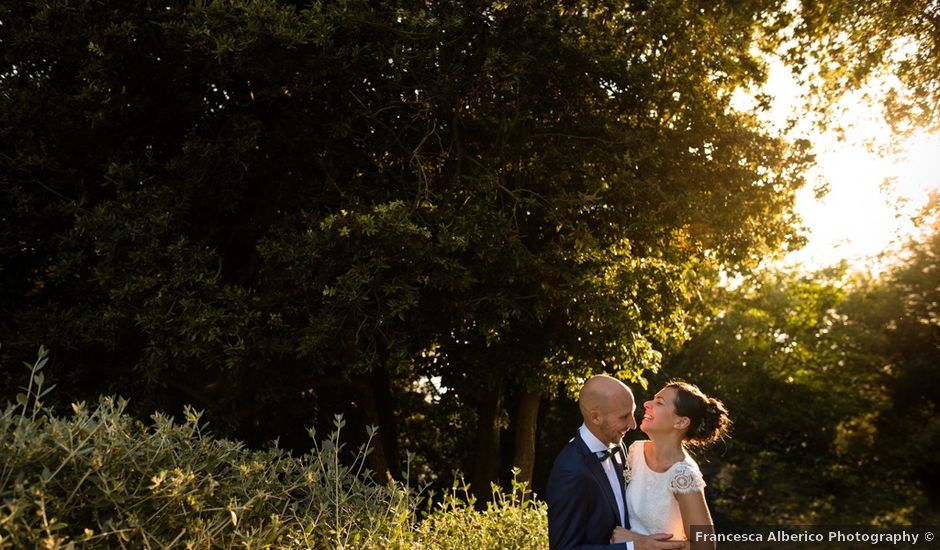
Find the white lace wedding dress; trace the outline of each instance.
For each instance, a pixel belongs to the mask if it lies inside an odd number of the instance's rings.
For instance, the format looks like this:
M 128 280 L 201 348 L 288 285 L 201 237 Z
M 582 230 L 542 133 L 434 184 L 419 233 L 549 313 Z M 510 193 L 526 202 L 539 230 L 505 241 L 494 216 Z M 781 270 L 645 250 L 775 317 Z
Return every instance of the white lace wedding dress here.
M 686 452 L 684 460 L 675 463 L 666 471 L 661 473 L 651 470 L 647 464 L 644 454 L 644 447 L 647 441 L 634 441 L 629 448 L 624 475 L 629 484 L 626 489 L 626 502 L 629 515 L 630 529 L 641 534 L 672 533 L 675 540 L 686 540 L 686 535 L 675 493 L 690 493 L 702 490 L 705 485 L 700 469 L 694 460 Z

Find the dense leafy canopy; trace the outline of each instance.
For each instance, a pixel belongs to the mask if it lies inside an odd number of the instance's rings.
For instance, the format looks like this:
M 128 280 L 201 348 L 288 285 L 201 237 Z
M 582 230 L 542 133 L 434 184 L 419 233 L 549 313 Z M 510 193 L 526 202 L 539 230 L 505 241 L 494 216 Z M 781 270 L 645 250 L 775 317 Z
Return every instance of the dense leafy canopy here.
M 887 88 L 883 100 L 889 120 L 896 131 L 913 131 L 927 128 L 940 129 L 940 6 L 936 0 L 915 0 L 900 2 L 889 0 L 864 1 L 856 0 L 821 1 L 817 0 L 801 0 L 794 16 L 793 39 L 786 50 L 786 56 L 797 71 L 810 79 L 816 89 L 813 97 L 823 111 L 848 91 L 855 90 L 872 81 Z
M 96 2 L 0 1 L 0 340 L 4 366 L 28 356 L 43 342 L 55 350 L 49 369 L 63 402 L 113 391 L 130 397 L 135 412 L 179 411 L 186 402 L 204 410 L 214 429 L 258 445 L 279 436 L 287 446 L 307 446 L 306 427 L 328 425 L 336 411 L 380 428 L 372 468 L 402 476 L 400 448 L 418 449 L 411 472 L 434 480 L 462 468 L 482 491 L 515 461 L 531 479 L 536 444 L 550 453 L 573 428 L 564 398 L 538 406 L 587 374 L 605 371 L 641 382 L 666 359 L 667 374 L 685 373 L 741 411 L 800 400 L 817 415 L 814 424 L 799 409 L 779 407 L 790 429 L 772 430 L 760 416 L 738 417 L 739 457 L 764 449 L 747 467 L 787 464 L 785 457 L 806 445 L 825 449 L 838 465 L 872 458 L 871 441 L 887 441 L 892 419 L 929 418 L 937 399 L 922 381 L 936 376 L 936 242 L 913 245 L 910 260 L 887 278 L 850 291 L 837 272 L 804 279 L 767 275 L 747 291 L 718 300 L 719 273 L 747 273 L 765 259 L 800 244 L 793 200 L 809 161 L 806 142 L 790 143 L 760 126 L 757 115 L 731 108 L 732 93 L 764 81 L 760 51 L 781 51 L 781 29 L 795 22 L 790 62 L 819 68 L 831 99 L 888 61 L 898 38 L 912 38 L 916 53 L 897 73 L 909 87 L 905 113 L 936 121 L 936 2 L 804 3 L 798 18 L 772 0 L 725 4 L 685 1 L 366 2 L 296 3 L 270 0 Z M 936 425 L 922 435 L 895 432 L 898 460 L 937 445 Z M 907 464 L 903 473 L 926 481 L 930 467 Z M 12 396 L 16 383 L 5 377 L 0 390 Z M 829 484 L 843 470 L 819 474 Z
M 929 523 L 937 520 L 935 503 L 940 495 L 937 458 L 940 454 L 940 435 L 937 357 L 940 352 L 937 311 L 940 304 L 940 231 L 935 203 L 926 213 L 927 234 L 910 242 L 893 267 L 877 278 L 849 273 L 844 265 L 815 273 L 766 273 L 711 301 L 714 309 L 705 313 L 704 322 L 680 352 L 669 358 L 663 372 L 699 382 L 707 392 L 721 397 L 736 414 L 733 438 L 726 444 L 705 453 L 717 469 L 718 499 L 729 520 L 747 524 L 756 518 L 797 523 L 868 522 L 886 525 L 901 523 Z
M 0 9 L 2 165 L 3 349 L 20 358 L 41 341 L 54 346 L 65 399 L 108 390 L 132 396 L 140 409 L 196 404 L 221 432 L 233 431 L 253 442 L 294 434 L 344 408 L 384 433 L 376 467 L 397 471 L 397 443 L 413 419 L 395 404 L 422 403 L 422 380 L 440 380 L 468 430 L 477 430 L 480 456 L 496 455 L 506 396 L 528 395 L 530 429 L 540 395 L 591 371 L 615 371 L 632 378 L 658 365 L 662 352 L 686 338 L 685 312 L 718 269 L 745 270 L 776 250 L 796 243 L 792 203 L 806 160 L 802 147 L 765 133 L 752 115 L 728 107 L 733 90 L 764 78 L 752 44 L 778 3 L 749 1 L 730 11 L 711 3 L 425 2 L 297 4 L 260 0 L 180 3 L 4 2 Z M 493 467 L 467 460 L 462 465 L 492 479 Z

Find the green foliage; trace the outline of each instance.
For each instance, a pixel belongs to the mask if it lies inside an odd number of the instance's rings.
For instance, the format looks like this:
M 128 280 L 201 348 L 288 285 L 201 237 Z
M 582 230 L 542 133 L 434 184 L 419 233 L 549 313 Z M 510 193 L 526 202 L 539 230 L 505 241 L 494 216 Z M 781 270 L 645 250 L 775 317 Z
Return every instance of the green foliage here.
M 74 542 L 90 548 L 123 545 L 145 548 L 161 548 L 174 544 L 208 547 L 389 548 L 407 546 L 416 500 L 407 488 L 395 483 L 376 485 L 363 468 L 367 449 L 360 447 L 349 466 L 339 436 L 344 423 L 337 418 L 335 431 L 310 454 L 296 459 L 278 448 L 262 452 L 247 451 L 242 445 L 208 436 L 197 412 L 188 409 L 181 425 L 157 413 L 147 425 L 124 414 L 126 401 L 103 397 L 94 408 L 75 403 L 70 418 L 59 418 L 40 411 L 39 392 L 30 390 L 28 402 L 6 407 L 0 419 L 3 458 L 0 492 L 3 502 L 0 548 L 42 547 L 58 548 Z M 41 364 L 35 364 L 33 378 L 40 376 Z
M 872 81 L 876 83 L 889 74 L 883 99 L 887 119 L 896 131 L 905 132 L 938 127 L 940 123 L 940 46 L 940 25 L 936 16 L 937 3 L 931 0 L 890 1 L 839 0 L 835 1 L 802 0 L 793 16 L 796 20 L 794 39 L 788 47 L 786 56 L 797 71 L 810 78 L 817 109 L 821 107 L 823 122 L 828 108 L 848 91 L 855 90 Z
M 732 11 L 717 3 L 679 1 L 574 3 L 549 0 L 462 2 L 293 2 L 265 0 L 166 3 L 0 0 L 0 235 L 2 248 L 0 337 L 10 358 L 30 352 L 41 342 L 57 342 L 59 362 L 47 367 L 68 390 L 60 405 L 105 394 L 128 395 L 135 415 L 195 403 L 218 431 L 259 445 L 276 437 L 303 448 L 306 422 L 323 428 L 341 410 L 355 423 L 383 428 L 373 456 L 376 470 L 396 472 L 409 410 L 395 407 L 396 397 L 424 379 L 440 380 L 480 444 L 446 431 L 435 435 L 453 449 L 465 444 L 462 467 L 498 459 L 502 428 L 530 435 L 539 398 L 596 371 L 639 380 L 688 335 L 688 311 L 721 270 L 744 271 L 798 241 L 791 212 L 807 164 L 806 143 L 790 143 L 760 125 L 758 116 L 731 108 L 735 90 L 760 83 L 765 75 L 756 48 L 773 39 L 780 0 L 738 2 Z M 534 394 L 527 411 L 508 411 L 503 395 Z M 499 466 L 471 483 L 487 488 Z
M 664 369 L 669 377 L 684 377 L 725 402 L 735 423 L 731 440 L 702 454 L 715 471 L 713 488 L 720 520 L 745 524 L 757 522 L 890 524 L 934 521 L 929 504 L 938 495 L 932 471 L 936 430 L 930 412 L 937 403 L 930 372 L 917 367 L 936 353 L 935 340 L 918 330 L 932 331 L 928 324 L 912 320 L 930 317 L 917 306 L 934 302 L 934 256 L 921 253 L 875 282 L 863 280 L 840 267 L 813 273 L 771 272 L 752 278 L 717 301 L 702 327 Z M 916 290 L 898 281 L 912 276 L 923 284 Z M 910 300 L 896 295 L 911 292 Z
M 932 499 L 940 495 L 940 442 L 936 414 L 940 407 L 940 373 L 937 368 L 937 358 L 940 354 L 940 222 L 940 206 L 935 197 L 923 212 L 923 235 L 909 242 L 896 259 L 896 263 L 878 279 L 863 281 L 846 309 L 867 336 L 858 345 L 881 357 L 879 367 L 884 373 L 886 393 L 892 404 L 892 410 L 876 419 L 879 446 L 889 449 L 890 460 L 906 473 L 919 480 Z
M 898 430 L 896 462 L 907 471 L 940 471 L 930 460 L 910 465 L 910 453 L 935 450 L 935 374 L 935 249 L 927 247 L 886 286 L 872 286 L 877 309 L 855 304 L 835 274 L 800 280 L 769 277 L 700 319 L 694 315 L 723 272 L 743 273 L 800 241 L 791 208 L 809 162 L 807 142 L 789 142 L 760 125 L 759 114 L 732 109 L 734 91 L 760 85 L 767 75 L 759 53 L 780 48 L 783 28 L 795 23 L 793 64 L 815 57 L 833 95 L 882 64 L 898 36 L 917 42 L 898 74 L 918 91 L 908 109 L 936 121 L 936 20 L 932 2 L 803 2 L 797 15 L 781 0 L 724 3 L 674 0 L 577 3 L 556 1 L 296 3 L 272 0 L 157 2 L 0 0 L 0 334 L 4 357 L 21 357 L 42 342 L 57 342 L 56 362 L 42 359 L 31 383 L 44 390 L 47 379 L 59 382 L 58 406 L 108 393 L 129 396 L 135 418 L 195 402 L 220 435 L 236 434 L 256 446 L 279 436 L 293 448 L 310 448 L 304 426 L 329 427 L 337 410 L 359 425 L 382 425 L 369 461 L 375 471 L 397 473 L 400 444 L 421 440 L 420 472 L 429 477 L 482 464 L 471 483 L 484 489 L 500 472 L 502 429 L 516 431 L 517 456 L 529 449 L 540 395 L 551 395 L 593 372 L 606 371 L 641 382 L 667 357 L 672 370 L 713 389 L 737 411 L 774 411 L 775 426 L 759 415 L 739 415 L 734 451 L 743 460 L 733 481 L 743 503 L 762 502 L 765 488 L 783 491 L 781 463 L 814 484 L 800 488 L 792 515 L 807 498 L 828 511 L 827 490 L 844 488 L 846 465 L 870 465 L 887 432 L 892 401 L 913 403 L 907 418 L 934 422 L 924 433 Z M 808 450 L 823 461 L 818 468 L 792 458 Z M 510 411 L 505 403 L 522 394 L 529 410 Z M 12 398 L 16 381 L 4 376 L 0 392 Z M 128 421 L 138 440 L 155 434 Z M 170 542 L 179 532 L 163 530 L 159 541 Z
M 424 518 L 418 529 L 418 534 L 424 548 L 435 548 L 446 549 L 462 547 L 504 549 L 547 549 L 548 540 L 546 504 L 534 498 L 527 488 L 527 484 L 516 479 L 519 470 L 514 470 L 514 478 L 510 489 L 504 493 L 497 485 L 492 487 L 493 500 L 487 503 L 485 510 L 480 511 L 475 508 L 476 500 L 469 491 L 469 487 L 456 481 L 450 491 L 444 494 L 442 502 Z
M 414 548 L 445 549 L 467 534 L 446 530 L 474 526 L 480 547 L 535 548 L 547 541 L 544 504 L 532 500 L 518 484 L 510 495 L 499 493 L 484 513 L 473 511 L 473 499 L 452 494 L 422 522 L 418 522 L 419 494 L 395 482 L 378 485 L 364 465 L 370 450 L 368 443 L 350 454 L 339 439 L 345 421 L 336 417 L 334 431 L 308 454 L 296 458 L 276 447 L 266 451 L 251 451 L 236 443 L 210 436 L 199 414 L 188 408 L 181 424 L 157 413 L 146 424 L 125 414 L 126 400 L 103 398 L 93 407 L 75 403 L 70 416 L 62 419 L 42 409 L 42 369 L 46 353 L 31 367 L 29 386 L 19 404 L 6 406 L 0 417 L 0 548 L 110 548 L 114 547 L 163 548 L 175 545 L 205 548 Z

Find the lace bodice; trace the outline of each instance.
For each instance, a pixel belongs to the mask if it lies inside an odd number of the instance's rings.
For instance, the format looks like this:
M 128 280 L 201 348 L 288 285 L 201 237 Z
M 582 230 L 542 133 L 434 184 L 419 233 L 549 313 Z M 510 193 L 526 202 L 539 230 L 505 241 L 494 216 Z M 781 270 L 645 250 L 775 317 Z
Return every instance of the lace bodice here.
M 675 493 L 689 493 L 703 490 L 705 483 L 696 462 L 686 453 L 684 460 L 674 464 L 665 472 L 659 473 L 650 469 L 644 456 L 644 447 L 647 441 L 636 441 L 629 447 L 625 475 L 629 482 L 626 491 L 626 497 L 631 529 L 641 534 L 672 533 L 675 539 L 686 539 L 685 532 Z

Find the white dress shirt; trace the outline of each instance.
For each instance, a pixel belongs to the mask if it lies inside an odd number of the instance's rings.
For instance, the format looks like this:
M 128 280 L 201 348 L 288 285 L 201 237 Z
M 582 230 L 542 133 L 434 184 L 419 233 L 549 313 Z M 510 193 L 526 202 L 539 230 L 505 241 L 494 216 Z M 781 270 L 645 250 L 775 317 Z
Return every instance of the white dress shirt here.
M 625 525 L 624 511 L 625 509 L 624 500 L 624 496 L 621 490 L 616 471 L 613 462 L 613 458 L 609 460 L 604 460 L 601 465 L 606 474 L 617 504 L 620 521 L 620 527 Z M 585 443 L 590 451 L 596 454 L 604 453 L 615 446 L 608 447 L 595 436 L 590 431 L 584 423 L 578 432 L 581 438 Z M 627 550 L 633 550 L 633 542 L 630 541 L 626 543 Z

